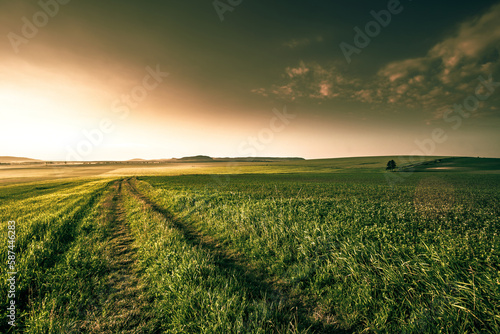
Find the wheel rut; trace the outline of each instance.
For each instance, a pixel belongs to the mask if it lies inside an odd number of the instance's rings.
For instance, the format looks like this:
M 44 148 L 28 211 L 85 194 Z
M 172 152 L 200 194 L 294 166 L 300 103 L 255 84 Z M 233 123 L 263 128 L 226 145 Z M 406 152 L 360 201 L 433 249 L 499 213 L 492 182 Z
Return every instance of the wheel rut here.
M 188 243 L 199 247 L 208 253 L 214 256 L 217 265 L 223 270 L 230 270 L 236 273 L 246 286 L 250 287 L 251 298 L 261 298 L 263 295 L 270 302 L 283 304 L 283 313 L 292 314 L 292 318 L 298 323 L 302 329 L 309 329 L 316 333 L 346 333 L 345 331 L 337 329 L 327 324 L 311 320 L 312 309 L 311 305 L 305 305 L 301 299 L 288 293 L 286 286 L 281 286 L 275 278 L 269 277 L 269 275 L 253 266 L 242 255 L 223 247 L 220 242 L 211 237 L 204 234 L 188 223 L 182 221 L 175 217 L 171 212 L 157 204 L 137 188 L 135 178 L 124 179 L 124 187 L 126 187 L 132 196 L 157 213 L 162 216 L 184 235 Z
M 149 325 L 147 313 L 148 302 L 145 296 L 144 287 L 140 279 L 136 264 L 137 256 L 134 241 L 125 218 L 123 203 L 122 181 L 118 181 L 112 185 L 112 190 L 105 202 L 106 218 L 109 234 L 108 248 L 105 255 L 109 260 L 109 269 L 107 279 L 107 289 L 106 296 L 102 296 L 102 309 L 91 322 L 83 325 L 85 332 L 94 333 L 151 333 L 155 332 Z

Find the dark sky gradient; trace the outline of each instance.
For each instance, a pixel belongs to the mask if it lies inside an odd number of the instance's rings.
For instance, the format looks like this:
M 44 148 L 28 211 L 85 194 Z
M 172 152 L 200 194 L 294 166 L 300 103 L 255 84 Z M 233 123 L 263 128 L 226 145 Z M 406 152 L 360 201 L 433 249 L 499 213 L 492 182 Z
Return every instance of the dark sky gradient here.
M 480 76 L 500 81 L 500 5 L 498 1 L 400 1 L 403 8 L 379 34 L 348 63 L 338 45 L 342 42 L 353 44 L 355 26 L 362 28 L 372 19 L 370 11 L 387 9 L 388 1 L 243 1 L 220 20 L 212 1 L 93 1 L 73 0 L 59 7 L 58 13 L 16 52 L 11 44 L 12 33 L 22 36 L 23 17 L 30 19 L 42 9 L 36 1 L 0 2 L 0 30 L 4 36 L 0 56 L 0 154 L 59 160 L 97 160 L 141 158 L 164 158 L 201 154 L 216 156 L 300 156 L 311 158 L 370 155 L 419 154 L 500 157 L 500 86 L 465 116 L 447 110 L 475 93 Z M 147 74 L 146 67 L 157 67 L 170 74 L 123 118 L 112 108 L 113 101 L 130 92 Z M 296 116 L 277 130 L 269 130 L 277 109 Z M 109 120 L 115 128 L 101 136 L 96 134 L 103 119 Z M 446 140 L 438 142 L 431 137 L 434 129 L 441 129 Z

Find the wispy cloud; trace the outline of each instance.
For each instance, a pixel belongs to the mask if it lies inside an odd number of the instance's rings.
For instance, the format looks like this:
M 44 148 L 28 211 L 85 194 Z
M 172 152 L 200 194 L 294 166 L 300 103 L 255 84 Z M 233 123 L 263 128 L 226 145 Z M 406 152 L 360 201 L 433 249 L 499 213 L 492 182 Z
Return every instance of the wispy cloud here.
M 462 23 L 456 30 L 454 34 L 446 38 L 429 49 L 425 56 L 394 61 L 380 68 L 376 74 L 364 80 L 347 74 L 339 66 L 300 61 L 297 66 L 284 68 L 283 83 L 267 88 L 260 88 L 253 91 L 263 95 L 274 95 L 284 99 L 292 100 L 303 98 L 323 100 L 332 99 L 352 100 L 370 104 L 382 104 L 386 107 L 396 109 L 401 107 L 416 108 L 431 112 L 437 117 L 442 114 L 445 107 L 464 97 L 464 94 L 472 94 L 477 84 L 477 76 L 493 74 L 495 80 L 500 70 L 500 4 L 494 6 L 486 13 Z
M 324 99 L 342 97 L 352 94 L 353 87 L 359 86 L 357 79 L 349 79 L 338 72 L 337 68 L 332 66 L 328 67 L 324 67 L 317 63 L 311 62 L 307 64 L 302 61 L 295 67 L 289 67 L 285 68 L 284 83 L 280 85 L 274 85 L 270 88 L 258 88 L 251 91 L 263 95 L 274 95 L 284 99 L 293 101 L 298 98 L 303 98 Z

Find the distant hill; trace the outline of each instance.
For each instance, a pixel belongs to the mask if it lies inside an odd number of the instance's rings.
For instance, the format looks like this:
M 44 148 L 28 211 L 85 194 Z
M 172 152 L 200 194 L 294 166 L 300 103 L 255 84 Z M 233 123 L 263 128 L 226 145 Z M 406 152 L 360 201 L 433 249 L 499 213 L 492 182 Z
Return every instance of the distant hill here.
M 405 167 L 410 168 L 417 172 L 423 171 L 428 172 L 434 171 L 453 172 L 461 172 L 500 171 L 500 158 L 462 157 L 450 157 L 446 158 L 438 159 Z
M 299 157 L 224 157 L 222 158 L 218 157 L 214 158 L 209 156 L 203 155 L 198 155 L 194 156 L 189 156 L 180 158 L 162 159 L 148 159 L 136 158 L 124 161 L 121 162 L 126 163 L 137 163 L 139 164 L 144 163 L 148 164 L 153 163 L 213 163 L 236 162 L 296 162 L 305 161 L 306 159 Z
M 197 155 L 197 156 L 184 157 L 176 160 L 186 162 L 213 162 L 214 160 L 214 159 L 208 156 L 201 155 Z
M 28 158 L 22 157 L 4 156 L 0 156 L 0 163 L 21 163 L 38 162 L 42 162 L 42 160 Z
M 219 161 L 226 162 L 224 161 L 241 162 L 275 162 L 296 161 L 303 161 L 306 159 L 299 157 L 238 157 L 234 158 L 214 158 L 214 161 Z
M 298 161 L 305 160 L 304 158 L 294 157 L 287 157 L 283 158 L 279 157 L 241 157 L 227 158 L 229 157 L 223 158 L 213 158 L 208 156 L 200 155 L 195 156 L 185 157 L 178 159 L 172 159 L 178 162 L 271 162 Z

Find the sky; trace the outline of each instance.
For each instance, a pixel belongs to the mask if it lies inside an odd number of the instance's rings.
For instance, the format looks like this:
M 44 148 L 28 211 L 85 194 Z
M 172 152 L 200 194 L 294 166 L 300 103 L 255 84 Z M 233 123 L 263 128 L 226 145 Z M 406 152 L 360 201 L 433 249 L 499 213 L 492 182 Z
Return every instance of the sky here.
M 448 1 L 412 0 L 367 1 L 214 0 L 126 1 L 67 0 L 15 1 L 0 0 L 0 138 L 0 156 L 20 156 L 48 160 L 125 160 L 135 158 L 154 159 L 200 155 L 219 157 L 262 156 L 320 158 L 389 155 L 432 155 L 500 157 L 500 1 Z

